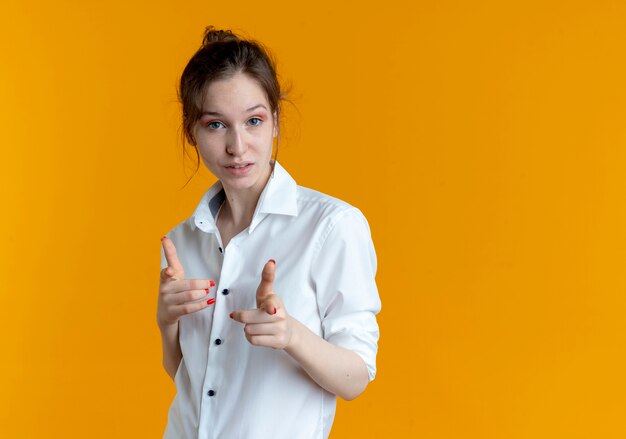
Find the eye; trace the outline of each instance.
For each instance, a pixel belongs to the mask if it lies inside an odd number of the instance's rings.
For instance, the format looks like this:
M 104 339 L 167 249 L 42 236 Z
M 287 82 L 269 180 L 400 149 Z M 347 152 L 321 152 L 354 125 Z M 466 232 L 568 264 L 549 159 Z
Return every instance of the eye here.
M 260 118 L 256 117 L 252 117 L 248 122 L 249 124 L 253 126 L 257 126 L 261 125 L 263 121 Z
M 223 126 L 224 126 L 221 122 L 217 121 L 212 121 L 207 124 L 207 127 L 211 129 L 218 129 Z

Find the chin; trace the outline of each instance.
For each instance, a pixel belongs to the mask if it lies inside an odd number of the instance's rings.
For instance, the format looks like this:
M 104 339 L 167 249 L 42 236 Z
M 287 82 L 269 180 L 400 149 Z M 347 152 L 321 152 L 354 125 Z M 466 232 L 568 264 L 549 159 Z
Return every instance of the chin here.
M 235 178 L 231 176 L 227 175 L 223 175 L 220 179 L 222 182 L 224 184 L 235 189 L 248 189 L 254 187 L 259 180 L 258 176 L 254 175 L 250 175 L 243 177 Z

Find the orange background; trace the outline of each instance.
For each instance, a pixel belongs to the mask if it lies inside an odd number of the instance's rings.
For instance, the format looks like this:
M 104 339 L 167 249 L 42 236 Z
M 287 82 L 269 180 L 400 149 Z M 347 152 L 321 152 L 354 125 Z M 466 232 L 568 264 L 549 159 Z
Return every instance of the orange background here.
M 213 178 L 204 170 L 183 190 L 191 164 L 182 160 L 175 86 L 187 60 L 199 46 L 205 24 L 230 27 L 265 42 L 277 56 L 282 77 L 293 85 L 290 97 L 295 105 L 286 107 L 279 159 L 300 184 L 337 196 L 361 208 L 370 222 L 379 260 L 378 283 L 383 304 L 377 378 L 357 401 L 340 402 L 332 437 L 509 438 L 626 438 L 626 281 L 624 266 L 626 254 L 626 4 L 618 1 L 520 1 L 342 2 L 322 0 L 299 6 L 295 2 L 111 1 L 100 7 L 87 1 L 4 1 L 0 18 L 0 117 L 2 216 L 1 295 L 0 438 L 154 438 L 162 436 L 175 387 L 161 366 L 161 345 L 155 318 L 161 236 L 190 215 Z

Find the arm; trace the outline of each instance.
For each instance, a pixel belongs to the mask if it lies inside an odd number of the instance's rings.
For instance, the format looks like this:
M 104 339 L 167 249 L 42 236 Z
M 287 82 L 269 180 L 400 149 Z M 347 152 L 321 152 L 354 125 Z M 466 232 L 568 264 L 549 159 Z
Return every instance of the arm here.
M 264 266 L 261 282 L 257 291 L 257 310 L 239 310 L 232 313 L 231 318 L 245 324 L 244 329 L 246 337 L 251 344 L 282 349 L 298 362 L 310 377 L 320 386 L 326 390 L 347 400 L 355 399 L 365 388 L 369 382 L 368 369 L 362 358 L 351 350 L 334 345 L 316 334 L 295 318 L 289 316 L 280 297 L 273 292 L 273 285 L 275 273 L 275 263 L 271 261 Z
M 365 379 L 360 391 L 353 395 L 358 396 L 375 377 L 377 346 L 379 331 L 375 316 L 380 310 L 381 306 L 375 279 L 377 267 L 376 255 L 367 221 L 358 209 L 351 208 L 334 217 L 334 221 L 330 224 L 324 241 L 311 266 L 311 279 L 317 293 L 317 302 L 322 328 L 320 339 L 338 350 L 350 353 L 355 360 L 359 360 L 358 366 L 363 367 Z M 346 353 L 335 360 L 329 358 L 329 364 L 334 364 L 341 371 L 345 364 Z M 355 379 L 355 386 L 359 381 L 363 368 L 348 370 Z M 314 343 L 309 336 L 307 343 Z
M 254 345 L 283 349 L 300 364 L 310 377 L 324 389 L 348 400 L 353 399 L 362 392 L 375 375 L 375 360 L 379 332 L 375 317 L 380 308 L 380 301 L 375 283 L 376 260 L 367 222 L 357 209 L 349 212 L 334 224 L 312 267 L 312 277 L 317 291 L 319 312 L 322 317 L 322 338 L 288 314 L 280 298 L 273 290 L 275 264 L 272 260 L 265 265 L 257 293 L 257 310 L 235 311 L 231 317 L 245 324 L 244 331 L 249 342 Z
M 161 333 L 163 358 L 162 361 L 163 366 L 173 381 L 179 365 L 182 359 L 182 353 L 179 340 L 179 326 L 178 321 L 171 323 L 164 322 L 159 308 L 157 312 L 157 324 Z M 168 246 L 168 252 L 166 253 L 165 247 L 169 239 L 165 237 L 160 239 L 165 242 L 161 248 L 161 286 L 166 282 L 172 279 L 171 273 L 184 278 L 184 271 L 175 253 L 175 248 L 172 242 L 172 247 L 174 250 L 174 256 L 167 254 L 173 252 Z M 168 255 L 172 262 L 172 268 L 173 272 L 167 270 L 169 266 Z M 160 309 L 162 300 L 160 296 L 159 301 L 159 307 Z
M 163 356 L 163 366 L 170 377 L 174 379 L 179 366 L 183 357 L 179 339 L 179 318 L 186 314 L 199 311 L 214 303 L 215 299 L 205 301 L 195 302 L 198 298 L 203 298 L 215 284 L 212 280 L 202 279 L 186 280 L 184 270 L 178 258 L 174 244 L 168 237 L 162 237 L 160 284 L 157 311 L 157 324 L 161 332 Z
M 363 360 L 355 353 L 347 349 L 339 347 L 328 342 L 314 333 L 296 319 L 289 317 L 292 333 L 288 345 L 283 349 L 296 360 L 316 383 L 326 390 L 346 400 L 352 400 L 362 393 L 369 382 L 367 366 Z
M 162 340 L 163 362 L 163 366 L 170 377 L 174 380 L 178 367 L 182 359 L 182 353 L 178 336 L 178 321 L 174 325 L 159 325 Z

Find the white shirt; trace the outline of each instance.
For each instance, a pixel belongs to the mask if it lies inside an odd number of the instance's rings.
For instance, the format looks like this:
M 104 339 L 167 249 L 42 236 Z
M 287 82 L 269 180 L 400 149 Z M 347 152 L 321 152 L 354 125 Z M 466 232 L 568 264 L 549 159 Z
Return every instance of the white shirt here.
M 375 316 L 381 306 L 375 282 L 377 261 L 367 221 L 358 209 L 340 200 L 298 185 L 277 161 L 274 170 L 260 197 L 250 226 L 231 239 L 224 250 L 214 219 L 225 197 L 221 182 L 217 182 L 206 192 L 192 216 L 172 229 L 168 236 L 175 244 L 186 278 L 212 279 L 217 284 L 204 300 L 215 296 L 216 303 L 200 311 L 183 316 L 179 321 L 179 339 L 183 357 L 175 375 L 176 395 L 169 410 L 164 439 L 283 439 L 328 438 L 334 417 L 337 397 L 316 384 L 284 350 L 252 346 L 245 338 L 242 324 L 228 317 L 233 310 L 256 309 L 256 291 L 264 264 L 270 259 L 276 260 L 275 291 L 284 303 L 287 313 L 329 342 L 357 353 L 366 362 L 370 381 L 374 378 L 379 331 Z M 161 269 L 168 265 L 161 249 Z

